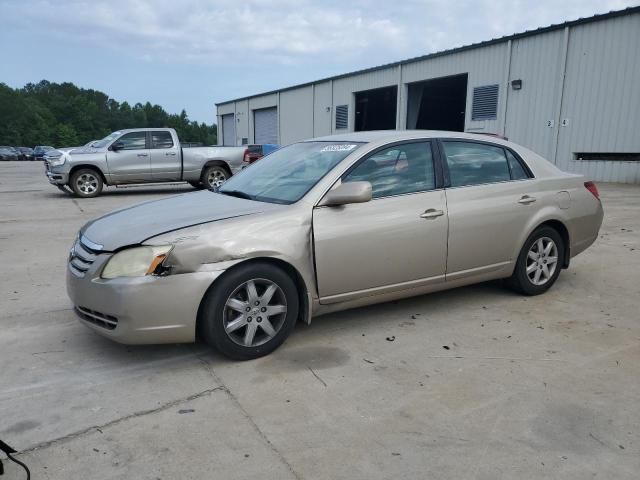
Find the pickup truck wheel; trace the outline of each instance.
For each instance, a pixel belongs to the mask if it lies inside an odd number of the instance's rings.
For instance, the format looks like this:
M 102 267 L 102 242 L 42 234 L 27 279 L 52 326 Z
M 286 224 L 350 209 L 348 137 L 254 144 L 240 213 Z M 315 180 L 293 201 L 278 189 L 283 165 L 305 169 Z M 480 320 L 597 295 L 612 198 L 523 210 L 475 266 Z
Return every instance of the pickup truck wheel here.
M 103 182 L 99 173 L 91 169 L 81 169 L 74 172 L 71 177 L 70 186 L 74 193 L 78 196 L 84 198 L 89 198 L 98 196 L 101 192 L 103 188 Z
M 199 327 L 202 338 L 210 345 L 226 356 L 234 359 L 243 360 L 253 359 L 269 354 L 283 343 L 295 326 L 299 307 L 297 288 L 291 277 L 278 267 L 265 263 L 249 263 L 230 270 L 213 285 L 206 294 L 200 310 Z
M 221 166 L 214 165 L 205 168 L 202 174 L 201 181 L 205 187 L 210 189 L 220 187 L 231 175 L 227 169 Z

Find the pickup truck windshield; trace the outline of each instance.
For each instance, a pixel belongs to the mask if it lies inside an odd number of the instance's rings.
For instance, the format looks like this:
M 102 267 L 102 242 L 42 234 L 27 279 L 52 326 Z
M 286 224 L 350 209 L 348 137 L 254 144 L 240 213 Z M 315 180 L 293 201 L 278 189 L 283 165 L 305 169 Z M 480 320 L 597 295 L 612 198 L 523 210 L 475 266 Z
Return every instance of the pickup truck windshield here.
M 290 204 L 299 200 L 325 175 L 342 160 L 363 144 L 358 142 L 301 142 L 282 148 L 254 163 L 249 167 L 229 179 L 218 191 L 219 193 L 272 203 Z
M 97 148 L 103 148 L 107 146 L 115 139 L 122 134 L 120 133 L 122 132 L 114 132 L 109 135 L 101 140 L 97 141 L 93 143 L 92 147 Z

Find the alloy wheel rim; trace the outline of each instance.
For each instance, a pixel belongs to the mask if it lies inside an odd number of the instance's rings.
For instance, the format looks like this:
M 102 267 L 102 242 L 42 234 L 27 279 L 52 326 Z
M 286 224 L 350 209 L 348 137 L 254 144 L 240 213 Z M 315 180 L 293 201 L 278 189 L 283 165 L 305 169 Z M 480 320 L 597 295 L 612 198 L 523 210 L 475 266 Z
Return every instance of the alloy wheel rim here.
M 208 182 L 211 187 L 220 187 L 226 180 L 226 176 L 223 171 L 217 170 L 213 170 L 209 172 L 208 177 Z
M 79 176 L 76 182 L 79 190 L 84 194 L 91 194 L 96 192 L 98 187 L 98 178 L 94 175 L 85 173 Z
M 526 262 L 526 274 L 529 280 L 533 285 L 540 286 L 546 284 L 553 276 L 557 268 L 558 258 L 558 251 L 556 243 L 550 237 L 541 237 L 532 244 L 528 252 Z
M 284 323 L 287 311 L 287 303 L 283 290 L 273 281 L 261 278 L 248 280 L 236 288 L 225 302 L 223 314 L 223 324 L 225 332 L 234 343 L 244 347 L 256 347 L 264 344 L 277 335 Z

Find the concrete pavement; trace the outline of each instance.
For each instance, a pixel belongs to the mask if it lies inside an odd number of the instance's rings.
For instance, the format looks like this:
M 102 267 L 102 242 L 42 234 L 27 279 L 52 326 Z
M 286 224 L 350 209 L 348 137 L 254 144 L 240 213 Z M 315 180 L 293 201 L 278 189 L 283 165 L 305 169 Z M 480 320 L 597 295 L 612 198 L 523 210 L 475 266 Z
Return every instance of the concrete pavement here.
M 46 182 L 41 163 L 0 162 L 0 438 L 23 452 L 18 457 L 32 468 L 33 478 L 60 479 L 162 478 L 293 479 L 532 479 L 637 478 L 640 467 L 640 377 L 638 369 L 640 362 L 640 187 L 600 184 L 606 214 L 601 237 L 591 249 L 574 259 L 552 290 L 540 297 L 526 298 L 513 294 L 496 282 L 320 317 L 309 326 L 300 325 L 283 347 L 268 357 L 242 364 L 228 361 L 202 345 L 124 347 L 97 336 L 76 321 L 64 289 L 66 254 L 79 227 L 90 218 L 133 203 L 192 190 L 187 186 L 110 189 L 101 198 L 82 200 L 66 196 Z M 22 472 L 9 463 L 6 478 L 24 478 Z

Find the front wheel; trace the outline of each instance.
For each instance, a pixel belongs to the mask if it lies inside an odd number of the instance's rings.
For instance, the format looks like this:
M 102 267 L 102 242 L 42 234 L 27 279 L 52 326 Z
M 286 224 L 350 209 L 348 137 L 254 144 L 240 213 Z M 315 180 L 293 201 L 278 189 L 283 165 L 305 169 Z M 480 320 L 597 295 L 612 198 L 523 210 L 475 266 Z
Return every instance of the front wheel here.
M 554 229 L 546 225 L 535 230 L 528 238 L 520 252 L 514 272 L 507 282 L 513 289 L 526 295 L 536 295 L 546 292 L 556 281 L 560 273 L 565 252 L 565 248 L 561 235 Z
M 267 263 L 254 263 L 238 266 L 227 273 L 212 286 L 206 295 L 200 313 L 199 325 L 201 335 L 206 342 L 228 357 L 240 360 L 254 359 L 269 354 L 283 343 L 294 328 L 298 314 L 299 302 L 295 284 L 288 274 L 279 268 Z
M 94 170 L 90 169 L 81 169 L 76 171 L 71 175 L 70 186 L 76 195 L 83 198 L 89 198 L 98 196 L 101 192 L 103 188 L 103 183 L 101 175 Z
M 224 183 L 231 175 L 227 169 L 221 166 L 215 165 L 204 168 L 201 178 L 201 182 L 206 188 L 211 189 L 217 188 L 223 185 Z

